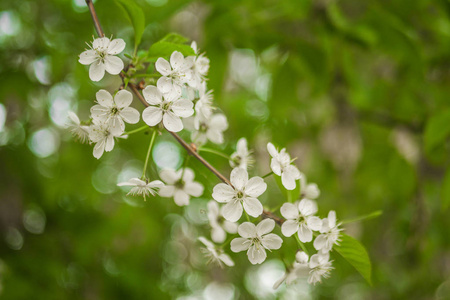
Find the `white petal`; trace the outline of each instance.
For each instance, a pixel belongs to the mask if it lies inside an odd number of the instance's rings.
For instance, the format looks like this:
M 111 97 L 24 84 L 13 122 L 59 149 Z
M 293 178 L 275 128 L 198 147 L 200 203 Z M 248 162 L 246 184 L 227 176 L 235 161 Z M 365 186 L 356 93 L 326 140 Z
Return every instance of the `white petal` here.
M 298 251 L 296 254 L 296 261 L 301 264 L 306 264 L 308 262 L 309 258 L 307 254 L 303 251 Z
M 155 64 L 155 67 L 156 69 L 161 75 L 166 76 L 170 75 L 172 71 L 171 67 L 168 61 L 163 58 L 158 58 L 158 59 Z
M 214 242 L 218 243 L 222 243 L 225 241 L 226 237 L 226 233 L 221 227 L 217 226 L 213 227 L 212 226 L 211 233 L 211 237 Z
M 94 50 L 89 50 L 82 52 L 79 57 L 79 62 L 84 65 L 88 65 L 96 61 L 99 57 L 97 54 Z
M 173 68 L 175 70 L 183 70 L 184 58 L 183 54 L 177 51 L 174 51 L 171 55 L 170 60 L 170 64 Z
M 231 234 L 237 233 L 238 228 L 238 224 L 233 222 L 227 221 L 225 220 L 222 225 L 223 225 L 223 228 L 229 233 L 233 233 Z
M 161 109 L 157 107 L 155 107 L 151 106 L 153 107 L 148 107 L 145 109 L 144 110 L 142 114 L 142 118 L 145 123 L 150 126 L 154 126 L 160 123 L 162 119 L 163 114 Z
M 279 162 L 276 158 L 272 158 L 271 163 L 271 168 L 274 173 L 279 176 L 281 176 L 282 172 L 281 174 L 281 166 Z
M 287 276 L 287 274 L 284 274 L 283 277 L 282 277 L 274 283 L 273 288 L 274 290 L 278 289 L 279 286 L 286 280 Z
M 206 133 L 206 137 L 212 142 L 216 144 L 222 144 L 224 141 L 223 135 L 221 131 L 208 129 Z
M 105 67 L 103 63 L 99 62 L 95 62 L 91 64 L 89 70 L 89 76 L 92 81 L 100 81 L 104 76 L 105 71 Z
M 175 203 L 179 206 L 184 206 L 189 204 L 189 201 L 190 197 L 185 191 L 181 190 L 176 190 L 174 194 L 174 199 Z
M 238 168 L 233 169 L 230 176 L 230 180 L 232 184 L 236 190 L 242 190 L 245 185 L 247 184 L 248 180 L 248 174 L 246 170 L 238 167 Z
M 220 131 L 224 131 L 228 128 L 228 124 L 227 119 L 224 114 L 216 114 L 212 116 L 210 122 L 210 127 Z
M 292 174 L 285 171 L 283 171 L 281 177 L 283 186 L 288 190 L 294 190 L 296 186 L 296 181 L 295 177 L 291 176 Z
M 308 227 L 312 230 L 316 231 L 320 231 L 320 230 L 322 226 L 322 220 L 319 218 L 315 216 L 311 216 L 306 219 Z
M 247 183 L 245 186 L 245 194 L 255 198 L 259 196 L 264 193 L 267 188 L 267 185 L 261 177 L 252 177 Z
M 230 267 L 233 267 L 234 266 L 234 262 L 233 261 L 230 257 L 230 256 L 225 253 L 223 253 L 218 256 L 218 257 L 224 264 Z
M 320 195 L 320 191 L 317 185 L 318 184 L 313 183 L 312 184 L 308 184 L 304 192 L 306 198 L 311 199 L 315 199 L 319 197 Z
M 268 249 L 272 249 L 277 250 L 275 249 L 280 249 L 283 241 L 278 235 L 271 233 L 262 237 L 261 241 L 264 247 L 265 247 Z
M 157 84 L 158 89 L 163 93 L 167 93 L 171 92 L 174 88 L 172 81 L 170 78 L 166 77 L 163 76 L 158 79 Z
M 172 110 L 177 116 L 182 117 L 188 117 L 192 115 L 193 115 L 194 111 L 193 108 L 193 104 L 191 101 L 187 100 L 179 100 L 174 102 L 171 108 Z
M 125 90 L 119 90 L 114 97 L 114 101 L 117 107 L 119 108 L 123 108 L 127 107 L 131 104 L 133 99 L 133 95 L 129 91 Z
M 233 252 L 240 252 L 249 249 L 250 243 L 248 239 L 244 238 L 236 238 L 231 241 L 230 245 Z
M 96 94 L 96 99 L 98 103 L 102 106 L 107 107 L 113 107 L 114 105 L 113 98 L 111 94 L 107 91 L 103 89 L 100 89 Z
M 280 212 L 283 217 L 287 219 L 296 219 L 299 215 L 297 206 L 292 203 L 284 203 L 280 209 Z
M 105 107 L 106 106 L 98 105 L 93 105 L 90 110 L 92 118 L 101 122 L 106 122 L 108 118 L 110 115 L 110 109 Z
M 167 185 L 163 187 L 159 190 L 159 194 L 161 197 L 165 197 L 169 198 L 172 197 L 175 193 L 175 187 L 171 185 Z
M 109 56 L 109 55 L 105 57 L 104 62 L 105 68 L 107 72 L 113 75 L 117 75 L 118 74 L 123 70 L 124 66 L 124 64 L 122 60 L 118 57 L 114 56 Z
M 275 225 L 275 224 L 274 220 L 270 219 L 264 219 L 256 226 L 257 233 L 261 236 L 270 232 L 274 229 Z
M 123 39 L 118 38 L 120 39 L 115 39 L 110 42 L 108 46 L 108 51 L 107 49 L 108 54 L 113 55 L 119 54 L 119 53 L 123 51 L 126 45 L 126 44 Z
M 265 249 L 262 247 L 261 246 L 257 247 L 254 245 L 250 247 L 247 253 L 249 260 L 252 264 L 261 264 L 266 259 L 267 255 Z
M 139 111 L 131 107 L 127 107 L 123 109 L 122 109 L 120 113 L 120 115 L 123 119 L 126 122 L 130 124 L 135 124 L 139 122 L 139 118 L 140 116 Z
M 316 202 L 312 200 L 306 199 L 302 199 L 299 203 L 298 208 L 300 212 L 303 216 L 309 216 L 315 214 L 318 210 Z
M 197 238 L 199 239 L 198 240 L 202 243 L 208 248 L 215 248 L 215 245 L 210 241 L 209 240 L 202 236 L 201 236 Z
M 330 211 L 328 215 L 328 221 L 330 228 L 334 228 L 336 225 L 336 212 L 334 211 Z
M 305 224 L 301 224 L 299 228 L 298 235 L 299 238 L 301 242 L 306 243 L 312 241 L 312 232 Z
M 315 249 L 318 250 L 320 250 L 326 246 L 326 242 L 327 240 L 325 235 L 322 234 L 318 236 L 315 239 L 313 244 Z
M 238 201 L 230 201 L 232 202 L 228 202 L 224 207 L 223 205 L 221 212 L 224 218 L 229 221 L 234 222 L 238 221 L 242 215 L 243 209 L 241 203 Z
M 99 142 L 94 146 L 93 152 L 93 156 L 98 159 L 103 155 L 105 148 L 105 140 L 103 140 Z
M 92 48 L 95 49 L 99 49 L 106 50 L 108 47 L 110 43 L 110 39 L 106 37 L 101 37 L 103 38 L 98 38 L 93 41 Z
M 243 200 L 243 206 L 246 212 L 251 216 L 256 218 L 257 217 L 261 215 L 263 211 L 263 207 L 261 203 L 258 199 L 250 197 L 245 197 Z
M 203 194 L 204 186 L 197 182 L 187 182 L 185 185 L 184 190 L 186 193 L 192 196 L 196 197 L 200 197 Z
M 125 126 L 124 122 L 123 121 L 120 117 L 116 116 L 113 117 L 109 119 L 109 129 L 111 134 L 115 136 L 119 136 L 120 135 L 124 132 Z
M 159 175 L 162 180 L 167 184 L 175 184 L 180 178 L 176 172 L 174 170 L 170 169 L 163 169 L 160 173 Z
M 155 105 L 159 105 L 161 102 L 162 104 L 162 95 L 160 91 L 157 87 L 152 85 L 148 85 L 143 91 L 143 95 L 146 101 L 150 104 Z
M 268 143 L 267 145 L 267 149 L 269 153 L 272 157 L 276 157 L 278 156 L 278 152 L 275 147 L 272 143 Z
M 281 230 L 283 235 L 287 237 L 289 237 L 291 236 L 298 231 L 299 225 L 297 221 L 293 220 L 286 220 L 282 225 Z
M 245 238 L 253 238 L 257 236 L 257 230 L 256 226 L 252 223 L 248 222 L 245 222 L 240 225 L 239 224 L 238 231 L 239 235 Z
M 163 114 L 163 123 L 165 128 L 170 131 L 174 132 L 178 132 L 182 130 L 183 128 L 183 124 L 180 118 L 173 113 L 169 111 Z
M 212 197 L 217 201 L 222 203 L 231 201 L 235 195 L 235 190 L 231 187 L 228 185 L 224 183 L 218 183 L 213 189 Z

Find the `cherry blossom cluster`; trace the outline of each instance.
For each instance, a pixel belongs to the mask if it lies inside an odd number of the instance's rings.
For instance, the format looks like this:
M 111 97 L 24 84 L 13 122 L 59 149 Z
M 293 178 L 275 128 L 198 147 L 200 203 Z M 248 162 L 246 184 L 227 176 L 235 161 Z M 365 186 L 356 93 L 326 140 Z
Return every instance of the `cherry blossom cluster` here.
M 333 246 L 338 244 L 341 230 L 334 211 L 330 211 L 327 217 L 322 219 L 318 215 L 317 199 L 321 193 L 315 183 L 307 183 L 306 176 L 299 171 L 285 148 L 279 150 L 271 143 L 267 143 L 267 152 L 270 159 L 271 172 L 262 177 L 250 175 L 249 171 L 255 162 L 251 151 L 245 138 L 240 138 L 236 145 L 236 151 L 229 156 L 229 163 L 232 168 L 229 179 L 214 186 L 213 190 L 205 193 L 203 185 L 195 180 L 195 172 L 187 166 L 177 169 L 160 169 L 159 179 L 151 181 L 146 176 L 147 160 L 141 178 L 132 178 L 117 185 L 131 187 L 129 194 L 146 198 L 157 195 L 173 199 L 177 206 L 188 206 L 192 197 L 208 197 L 207 214 L 211 231 L 211 241 L 204 237 L 197 238 L 204 245 L 202 249 L 211 261 L 223 266 L 234 267 L 233 259 L 224 251 L 228 247 L 234 253 L 246 251 L 250 264 L 261 264 L 266 260 L 268 251 L 281 249 L 284 238 L 295 237 L 301 250 L 296 253 L 294 265 L 287 267 L 286 274 L 274 284 L 275 289 L 283 282 L 290 283 L 299 278 L 308 278 L 309 283 L 314 284 L 327 277 L 333 268 L 330 256 Z M 227 118 L 213 106 L 213 94 L 207 87 L 207 74 L 209 70 L 209 59 L 198 50 L 194 41 L 190 46 L 196 55 L 186 57 L 180 52 L 174 51 L 168 60 L 159 57 L 155 64 L 158 79 L 155 84 L 149 84 L 142 89 L 142 95 L 148 105 L 141 113 L 131 106 L 134 96 L 125 88 L 112 93 L 102 89 L 96 93 L 96 104 L 90 108 L 90 121 L 81 122 L 75 113 L 69 113 L 71 131 L 80 141 L 94 144 L 93 155 L 98 159 L 106 152 L 113 151 L 115 139 L 127 137 L 124 123 L 135 124 L 141 120 L 154 131 L 149 148 L 147 159 L 154 141 L 155 133 L 164 128 L 173 133 L 187 129 L 190 133 L 191 141 L 197 149 L 208 143 L 224 144 L 224 132 L 228 127 Z M 111 39 L 104 37 L 94 40 L 87 50 L 80 54 L 79 63 L 89 66 L 89 78 L 97 82 L 104 77 L 105 71 L 113 75 L 123 73 L 124 63 L 118 56 L 125 48 L 125 42 L 121 39 Z M 266 182 L 271 175 L 280 177 L 282 188 L 288 192 L 300 188 L 300 197 L 282 204 L 279 211 L 283 218 L 273 220 L 274 211 L 269 214 L 258 198 L 266 192 L 268 186 Z M 306 251 L 308 246 L 318 252 L 309 257 Z M 277 222 L 281 229 L 281 236 L 274 232 Z M 227 235 L 231 235 L 232 239 L 227 240 Z

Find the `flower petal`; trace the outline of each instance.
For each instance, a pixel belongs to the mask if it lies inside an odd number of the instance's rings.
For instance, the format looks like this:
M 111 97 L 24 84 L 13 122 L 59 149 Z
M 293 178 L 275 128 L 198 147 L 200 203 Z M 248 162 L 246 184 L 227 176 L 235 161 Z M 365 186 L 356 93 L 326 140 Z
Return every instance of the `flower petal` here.
M 104 140 L 100 140 L 94 147 L 93 152 L 93 156 L 98 159 L 102 156 L 105 150 L 106 141 Z
M 259 196 L 265 192 L 267 188 L 267 185 L 261 177 L 252 177 L 247 183 L 245 186 L 245 194 L 255 198 Z
M 289 237 L 291 236 L 298 231 L 299 225 L 297 221 L 295 220 L 287 220 L 282 224 L 281 228 L 282 234 L 287 237 Z
M 118 74 L 122 71 L 124 67 L 124 63 L 123 62 L 119 57 L 107 55 L 104 60 L 104 65 L 107 72 L 113 75 L 117 75 Z
M 225 241 L 226 237 L 226 232 L 220 226 L 216 226 L 211 228 L 211 238 L 214 242 L 218 243 L 222 243 Z
M 268 249 L 272 249 L 277 250 L 275 249 L 280 249 L 283 242 L 283 241 L 278 235 L 271 233 L 262 237 L 261 242 L 264 247 Z
M 275 226 L 275 224 L 274 220 L 270 219 L 263 219 L 256 227 L 256 229 L 259 236 L 265 235 L 273 230 Z
M 142 118 L 145 123 L 150 126 L 154 126 L 160 123 L 162 119 L 163 113 L 161 109 L 157 107 L 155 107 L 151 106 L 153 107 L 148 107 L 145 109 L 144 110 L 142 114 Z
M 133 99 L 133 95 L 129 91 L 125 90 L 119 90 L 114 97 L 114 101 L 117 107 L 119 108 L 123 108 L 127 107 L 131 104 Z
M 109 43 L 107 53 L 111 55 L 115 55 L 118 54 L 123 51 L 126 45 L 126 44 L 123 39 L 118 38 L 113 40 Z
M 175 184 L 180 178 L 180 176 L 172 169 L 163 169 L 159 174 L 160 178 L 167 184 Z
M 318 210 L 318 208 L 316 202 L 312 200 L 306 199 L 302 199 L 299 203 L 298 208 L 300 212 L 303 216 L 309 216 L 315 214 Z
M 308 227 L 312 230 L 316 231 L 320 231 L 320 230 L 322 226 L 322 221 L 319 217 L 313 216 L 311 216 L 306 219 L 306 220 Z
M 223 183 L 218 183 L 213 189 L 212 197 L 217 201 L 222 203 L 231 201 L 235 195 L 235 190 L 227 184 Z
M 330 228 L 334 228 L 336 225 L 336 212 L 332 210 L 332 211 L 329 212 L 328 217 L 328 221 Z
M 243 200 L 243 206 L 246 212 L 251 216 L 256 218 L 257 217 L 261 215 L 263 211 L 263 207 L 261 203 L 258 199 L 251 197 L 245 197 Z
M 115 116 L 109 119 L 109 130 L 112 135 L 117 136 L 121 135 L 124 131 L 125 127 L 125 125 L 123 121 L 120 117 L 116 116 Z
M 200 183 L 196 182 L 187 182 L 185 185 L 184 190 L 186 193 L 190 195 L 195 197 L 199 197 L 203 194 L 204 188 Z
M 221 211 L 224 218 L 229 221 L 234 222 L 238 221 L 242 215 L 243 209 L 241 203 L 238 201 L 230 201 L 232 202 L 228 202 L 225 206 L 223 206 Z
M 96 50 L 106 50 L 109 45 L 110 41 L 110 39 L 106 37 L 101 37 L 103 38 L 98 38 L 93 41 L 92 48 Z
M 174 132 L 178 132 L 182 130 L 183 128 L 183 124 L 180 118 L 173 113 L 169 111 L 167 111 L 167 112 L 163 114 L 163 123 L 165 128 L 169 131 Z
M 91 64 L 89 70 L 89 76 L 91 80 L 97 82 L 101 80 L 104 76 L 105 71 L 105 67 L 104 64 L 99 61 Z
M 94 50 L 87 50 L 83 52 L 82 52 L 79 57 L 79 62 L 84 65 L 88 65 L 93 63 L 94 62 L 99 58 L 97 54 Z
M 140 115 L 138 110 L 135 109 L 131 107 L 125 107 L 127 108 L 123 108 L 120 112 L 120 115 L 124 121 L 130 124 L 135 124 L 139 122 Z
M 295 177 L 291 176 L 292 174 L 288 172 L 284 171 L 283 171 L 281 175 L 282 183 L 284 187 L 288 190 L 294 190 L 296 186 L 296 181 Z
M 252 264 L 261 264 L 266 259 L 267 255 L 265 249 L 262 247 L 261 246 L 257 247 L 254 245 L 250 247 L 247 253 L 249 260 Z
M 172 71 L 171 67 L 168 61 L 163 58 L 159 57 L 155 64 L 156 71 L 157 70 L 161 75 L 166 76 L 170 75 Z
M 188 117 L 192 115 L 193 115 L 194 111 L 192 102 L 188 100 L 179 100 L 174 102 L 171 108 L 172 110 L 177 116 L 182 117 Z
M 284 203 L 280 209 L 280 212 L 283 217 L 287 219 L 294 219 L 298 218 L 299 214 L 298 207 L 292 203 Z
M 183 70 L 184 64 L 184 57 L 182 53 L 177 51 L 174 51 L 171 55 L 170 60 L 170 64 L 173 68 L 175 70 L 179 71 Z
M 179 206 L 185 206 L 189 204 L 190 197 L 185 191 L 177 189 L 174 194 L 174 202 Z
M 160 188 L 162 189 L 159 190 L 159 194 L 161 197 L 165 197 L 169 198 L 173 196 L 174 196 L 175 192 L 175 187 L 171 185 L 167 185 Z
M 113 98 L 111 94 L 107 91 L 103 89 L 100 89 L 96 94 L 96 99 L 97 101 L 101 106 L 109 108 L 114 106 Z
M 162 103 L 162 96 L 161 92 L 157 87 L 152 85 L 148 85 L 143 91 L 143 95 L 145 99 L 149 104 L 154 105 L 158 105 Z
M 228 128 L 228 124 L 226 116 L 222 114 L 216 114 L 211 117 L 209 125 L 210 127 L 216 129 L 214 130 L 224 131 Z
M 106 106 L 98 105 L 93 105 L 90 110 L 92 118 L 101 122 L 106 122 L 110 114 L 110 109 L 105 107 Z
M 318 250 L 320 250 L 326 246 L 327 240 L 326 236 L 322 234 L 320 234 L 320 235 L 316 237 L 313 244 L 315 249 Z
M 257 236 L 257 230 L 256 226 L 252 223 L 248 222 L 245 222 L 240 225 L 239 224 L 238 231 L 239 235 L 245 238 L 249 238 L 249 239 L 253 238 Z
M 275 158 L 278 156 L 278 152 L 275 147 L 272 143 L 268 143 L 267 145 L 267 149 L 270 155 Z
M 236 238 L 231 241 L 230 246 L 231 250 L 236 253 L 237 252 L 245 251 L 245 250 L 249 249 L 250 244 L 251 244 L 249 240 L 245 238 Z
M 248 174 L 247 170 L 238 167 L 233 169 L 230 176 L 230 180 L 232 184 L 236 190 L 242 190 L 245 185 L 247 184 L 248 180 Z
M 270 165 L 272 170 L 276 175 L 281 176 L 282 172 L 281 174 L 281 167 L 280 163 L 276 158 L 272 158 L 271 161 L 271 165 Z
M 224 264 L 230 267 L 233 267 L 234 266 L 234 262 L 233 261 L 228 254 L 224 253 L 223 253 L 218 256 L 218 257 Z
M 305 224 L 301 224 L 299 228 L 298 235 L 299 238 L 301 242 L 306 243 L 312 241 L 312 237 L 313 237 L 311 229 L 306 226 Z

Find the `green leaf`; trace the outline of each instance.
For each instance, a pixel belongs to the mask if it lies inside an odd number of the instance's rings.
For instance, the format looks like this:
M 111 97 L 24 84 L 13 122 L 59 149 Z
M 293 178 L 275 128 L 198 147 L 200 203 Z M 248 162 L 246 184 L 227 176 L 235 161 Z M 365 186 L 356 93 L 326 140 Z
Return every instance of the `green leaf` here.
M 432 154 L 433 150 L 438 147 L 442 145 L 446 140 L 450 134 L 450 108 L 445 110 L 437 113 L 429 119 L 427 123 L 425 128 L 424 137 L 425 149 L 428 154 Z
M 446 210 L 450 205 L 450 168 L 448 169 L 447 170 L 445 176 L 442 183 L 441 198 L 442 196 L 441 205 L 443 210 Z
M 282 193 L 286 198 L 289 202 L 294 202 L 298 200 L 300 196 L 300 180 L 297 180 L 296 183 L 296 188 L 293 190 L 287 190 L 283 185 L 281 180 L 281 176 L 279 176 L 275 174 L 271 175 L 275 178 L 276 182 Z
M 371 276 L 371 264 L 370 259 L 366 250 L 360 242 L 353 238 L 343 233 L 342 232 L 340 244 L 334 248 L 337 252 L 349 262 L 365 279 L 370 285 L 372 285 Z
M 141 41 L 143 33 L 145 29 L 145 16 L 143 10 L 136 4 L 134 0 L 115 0 L 118 6 L 121 7 L 126 14 L 127 17 L 130 21 L 134 29 L 135 37 L 135 48 L 136 50 Z
M 188 39 L 178 34 L 173 33 L 169 33 L 159 41 L 153 44 L 150 48 L 147 54 L 147 61 L 156 61 L 160 57 L 164 57 L 168 58 L 175 51 L 179 51 L 185 56 L 191 56 L 196 55 L 194 51 L 190 46 L 185 44 L 188 40 Z
M 353 219 L 349 219 L 341 221 L 341 224 L 351 223 L 354 222 L 366 220 L 372 219 L 377 217 L 381 215 L 382 215 L 383 211 L 382 210 L 378 210 L 369 214 L 358 217 Z

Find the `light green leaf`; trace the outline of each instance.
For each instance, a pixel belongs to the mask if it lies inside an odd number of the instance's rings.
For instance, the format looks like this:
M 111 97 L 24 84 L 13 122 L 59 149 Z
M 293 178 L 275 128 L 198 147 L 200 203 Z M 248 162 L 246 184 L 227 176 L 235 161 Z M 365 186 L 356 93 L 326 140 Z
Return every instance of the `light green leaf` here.
M 182 53 L 184 56 L 188 56 L 195 55 L 194 51 L 189 45 L 172 43 L 171 42 L 159 41 L 151 46 L 148 52 L 147 60 L 150 61 L 156 61 L 156 59 L 160 57 L 164 57 L 168 58 L 174 51 L 178 51 Z
M 115 0 L 117 4 L 121 7 L 126 14 L 127 17 L 130 21 L 134 29 L 135 37 L 135 48 L 136 50 L 141 41 L 143 33 L 145 29 L 145 16 L 143 10 L 138 6 L 134 0 Z
M 289 202 L 294 202 L 298 200 L 299 200 L 300 194 L 300 182 L 298 179 L 296 182 L 296 188 L 293 190 L 287 190 L 283 185 L 281 180 L 281 176 L 279 176 L 275 174 L 271 175 L 275 178 L 276 182 L 282 193 L 286 198 Z
M 378 210 L 369 214 L 354 218 L 355 219 L 350 219 L 344 220 L 340 223 L 343 224 L 350 223 L 360 221 L 372 219 L 377 217 L 381 215 L 382 215 L 383 211 L 382 210 Z
M 427 153 L 432 153 L 433 150 L 443 144 L 450 135 L 450 108 L 441 112 L 436 113 L 435 115 L 430 118 L 426 125 L 424 136 L 425 149 Z
M 184 44 L 188 42 L 190 40 L 185 37 L 179 34 L 175 33 L 170 33 L 165 36 L 165 37 L 161 39 L 161 41 L 166 42 L 177 44 Z
M 341 241 L 339 245 L 333 248 L 352 265 L 365 279 L 370 285 L 372 285 L 371 274 L 371 264 L 370 259 L 366 250 L 360 242 L 353 238 L 343 233 L 341 235 Z

